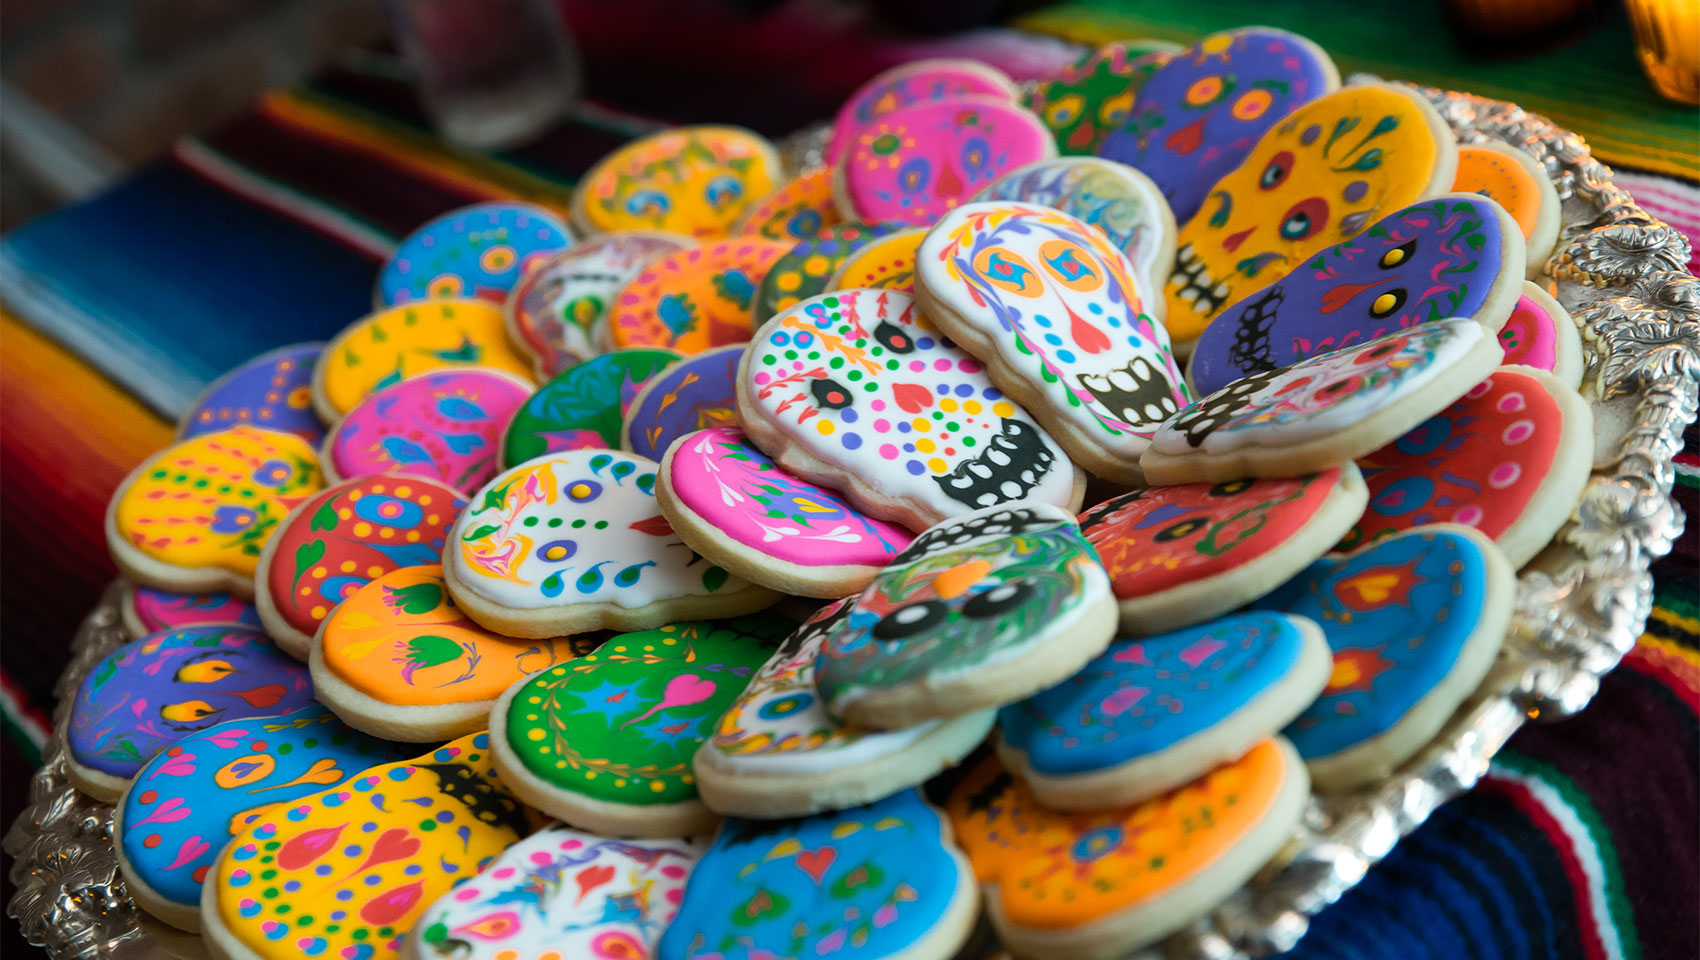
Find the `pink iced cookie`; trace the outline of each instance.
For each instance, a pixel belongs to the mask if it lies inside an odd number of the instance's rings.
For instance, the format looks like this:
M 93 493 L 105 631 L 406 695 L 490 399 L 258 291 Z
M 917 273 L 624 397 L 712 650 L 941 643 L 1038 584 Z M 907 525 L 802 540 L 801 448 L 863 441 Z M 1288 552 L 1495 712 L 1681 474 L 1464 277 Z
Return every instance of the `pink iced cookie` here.
M 856 132 L 879 116 L 906 107 L 964 95 L 981 95 L 1014 101 L 1020 93 L 1011 79 L 1000 71 L 978 61 L 950 58 L 937 58 L 909 62 L 886 70 L 866 82 L 846 100 L 836 116 L 826 155 L 828 163 L 836 162 L 852 141 Z
M 1552 373 L 1573 390 L 1580 385 L 1584 364 L 1580 334 L 1574 321 L 1563 307 L 1536 283 L 1526 281 L 1520 298 L 1498 336 L 1504 352 L 1503 365 L 1517 364 L 1535 367 Z
M 923 103 L 881 114 L 857 130 L 836 165 L 834 197 L 845 218 L 867 222 L 898 222 L 927 226 L 1011 170 L 1056 155 L 1053 136 L 1037 116 L 1008 100 L 980 95 Z

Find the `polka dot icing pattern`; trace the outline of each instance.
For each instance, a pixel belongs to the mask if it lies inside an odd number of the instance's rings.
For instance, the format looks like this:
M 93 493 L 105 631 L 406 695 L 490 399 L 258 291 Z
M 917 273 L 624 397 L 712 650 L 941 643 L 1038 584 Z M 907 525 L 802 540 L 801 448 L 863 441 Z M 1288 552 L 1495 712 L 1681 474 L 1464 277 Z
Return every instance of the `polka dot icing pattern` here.
M 1189 217 L 1172 201 L 1180 227 L 1175 271 L 1168 281 L 1165 320 L 1174 341 L 1193 341 L 1225 306 L 1248 297 L 1321 250 L 1364 231 L 1380 211 L 1395 210 L 1450 187 L 1456 153 L 1435 110 L 1413 92 L 1387 85 L 1360 83 L 1307 103 L 1267 131 L 1241 164 L 1216 183 L 1195 216 Z
M 530 383 L 487 369 L 462 369 L 429 373 L 410 378 L 365 398 L 338 424 L 326 449 L 326 459 L 335 475 L 345 478 L 384 474 L 404 474 L 437 480 L 460 491 L 471 492 L 489 480 L 498 470 L 497 454 L 504 429 L 531 393 Z
M 886 70 L 865 83 L 844 102 L 835 118 L 826 156 L 828 163 L 835 162 L 853 142 L 857 133 L 883 115 L 908 107 L 967 96 L 978 96 L 1013 101 L 1017 89 L 1008 78 L 978 61 L 941 58 L 915 61 Z
M 506 741 L 525 769 L 548 785 L 610 803 L 643 806 L 691 801 L 697 792 L 690 762 L 721 716 L 771 654 L 790 624 L 780 618 L 760 615 L 722 621 L 672 624 L 658 629 L 616 635 L 595 652 L 538 674 L 519 688 L 507 710 Z
M 1295 109 L 1338 87 L 1338 75 L 1327 55 L 1306 39 L 1277 29 L 1252 28 L 1208 35 L 1186 51 L 1164 61 L 1140 87 L 1122 125 L 1105 139 L 1099 155 L 1136 167 L 1158 184 L 1178 220 L 1188 220 L 1204 205 L 1214 183 L 1236 168 L 1268 129 Z
M 234 623 L 259 629 L 261 625 L 257 611 L 252 604 L 226 593 L 187 594 L 134 585 L 127 594 L 128 618 L 146 633 L 204 624 Z
M 523 464 L 497 477 L 475 496 L 455 527 L 457 574 L 469 588 L 491 602 L 519 609 L 597 602 L 633 608 L 672 598 L 730 593 L 749 585 L 703 560 L 681 542 L 654 502 L 655 463 L 620 452 L 561 452 Z
M 845 565 L 884 566 L 909 545 L 913 536 L 897 525 L 866 516 L 833 491 L 796 478 L 783 471 L 733 427 L 719 427 L 693 434 L 682 441 L 671 462 L 671 490 L 677 499 L 725 537 L 762 554 L 784 562 L 812 567 Z
M 980 363 L 941 334 L 906 294 L 872 290 L 846 290 L 808 300 L 765 326 L 749 351 L 744 383 L 740 384 L 741 406 L 776 424 L 817 459 L 849 474 L 868 477 L 886 498 L 909 497 L 940 518 L 999 503 L 1029 498 L 1065 506 L 1072 497 L 1073 467 L 1057 445 L 1025 412 L 992 386 Z
M 444 367 L 486 366 L 529 378 L 529 362 L 508 344 L 502 311 L 487 303 L 465 300 L 423 302 L 386 309 L 362 319 L 338 336 L 315 369 L 316 402 L 321 417 L 330 422 L 345 415 L 367 396 L 414 376 Z
M 905 790 L 871 805 L 789 821 L 727 820 L 688 884 L 682 906 L 660 942 L 657 960 L 759 960 L 770 957 L 831 957 L 855 960 L 898 956 L 937 928 L 958 929 L 965 940 L 972 922 L 973 902 L 963 903 L 962 891 L 971 881 L 961 855 L 945 838 L 943 817 L 913 790 Z M 947 944 L 937 955 L 949 956 L 959 944 Z
M 689 354 L 717 346 L 748 341 L 751 335 L 751 311 L 758 288 L 770 268 L 791 249 L 792 243 L 743 236 L 688 249 L 654 262 L 620 293 L 610 319 L 610 336 L 613 346 L 670 348 Z
M 687 434 L 703 429 L 736 425 L 736 373 L 743 351 L 742 345 L 732 345 L 687 357 L 655 375 L 645 384 L 647 391 L 633 401 L 625 418 L 622 446 L 629 451 L 658 462 L 673 443 Z
M 691 243 L 685 238 L 657 232 L 627 231 L 600 236 L 554 255 L 526 274 L 511 296 L 507 310 L 516 341 L 533 355 L 538 378 L 546 379 L 600 352 L 607 335 L 607 321 L 618 293 L 653 261 L 687 248 Z
M 824 230 L 837 226 L 842 220 L 834 204 L 832 194 L 832 168 L 822 166 L 799 175 L 749 206 L 735 230 L 737 234 L 758 236 L 771 241 L 794 242 L 814 238 Z
M 476 877 L 459 886 L 426 909 L 415 926 L 420 957 L 465 960 L 562 960 L 566 958 L 618 958 L 622 960 L 646 959 L 682 900 L 685 883 L 703 848 L 690 839 L 613 840 L 555 823 L 509 848 Z
M 525 271 L 551 254 L 573 244 L 565 222 L 549 210 L 523 203 L 504 202 L 479 204 L 457 209 L 425 224 L 404 239 L 378 276 L 378 299 L 380 307 L 423 300 L 467 297 L 502 303 Z
M 426 907 L 537 827 L 540 819 L 506 792 L 491 764 L 486 732 L 460 738 L 416 759 L 372 768 L 344 784 L 269 810 L 233 839 L 218 864 L 211 896 L 213 928 L 265 960 L 320 956 L 348 960 L 391 960 L 399 955 L 403 939 Z
M 84 768 L 119 779 L 130 779 L 153 756 L 186 736 L 223 721 L 291 712 L 312 702 L 313 693 L 306 666 L 287 657 L 264 634 L 253 628 L 223 625 L 204 625 L 151 634 L 121 647 L 97 663 L 78 687 L 66 733 L 72 760 Z
M 575 193 L 575 217 L 592 233 L 625 229 L 665 230 L 701 239 L 724 236 L 750 203 L 772 191 L 780 171 L 779 159 L 768 142 L 747 130 L 721 126 L 693 126 L 662 131 L 634 140 L 602 159 L 580 182 Z
M 845 290 L 859 288 L 878 288 L 910 293 L 913 289 L 916 252 L 928 228 L 911 228 L 898 231 L 873 240 L 845 258 L 827 286 L 832 290 Z
M 833 289 L 829 282 L 838 267 L 847 257 L 870 241 L 892 231 L 891 227 L 879 224 L 844 223 L 821 231 L 816 237 L 798 241 L 789 251 L 774 262 L 758 286 L 751 319 L 758 326 L 778 313 L 791 308 L 803 300 Z
M 353 688 L 387 705 L 406 706 L 473 703 L 493 700 L 513 683 L 576 653 L 569 639 L 518 640 L 496 634 L 479 626 L 456 607 L 443 582 L 441 566 L 434 563 L 391 571 L 358 589 L 328 617 L 320 644 L 325 668 Z
M 593 449 L 618 449 L 621 439 L 622 415 L 649 380 L 680 359 L 678 354 L 665 350 L 634 349 L 613 351 L 571 366 L 540 387 L 513 415 L 503 438 L 502 460 L 508 468 L 554 452 Z
M 179 423 L 178 437 L 189 438 L 244 424 L 295 434 L 317 446 L 324 431 L 312 407 L 311 384 L 313 368 L 325 346 L 321 343 L 303 343 L 284 347 L 249 360 L 220 378 L 201 395 Z
M 287 804 L 343 782 L 370 767 L 404 759 L 418 748 L 376 739 L 347 726 L 326 708 L 316 703 L 282 715 L 222 722 L 182 739 L 153 758 L 138 775 L 122 804 L 120 841 L 127 878 L 138 878 L 159 898 L 183 908 L 198 909 L 204 878 L 212 869 L 228 840 L 277 804 Z
M 1044 122 L 1053 134 L 1060 152 L 1069 155 L 1094 155 L 1108 136 L 1122 127 L 1133 105 L 1134 97 L 1156 69 L 1172 58 L 1172 54 L 1161 52 L 1139 55 L 1122 42 L 1112 42 L 1094 50 L 1053 78 L 1038 83 L 1027 104 Z
M 1504 262 L 1505 239 L 1492 200 L 1450 195 L 1419 202 L 1391 214 L 1355 237 L 1321 251 L 1289 275 L 1227 309 L 1199 336 L 1189 372 L 1198 390 L 1211 393 L 1248 374 L 1270 370 L 1419 324 L 1447 317 L 1475 317 L 1492 328 L 1504 317 L 1484 314 L 1490 295 L 1508 283 L 1521 287 L 1523 271 L 1521 257 L 1507 268 Z
M 923 103 L 882 114 L 855 132 L 839 167 L 841 194 L 861 220 L 872 222 L 892 221 L 925 227 L 1009 171 L 1055 155 L 1050 133 L 1036 116 L 1007 100 L 975 96 L 939 102 Z
M 156 456 L 128 479 L 118 492 L 108 537 L 148 559 L 186 568 L 223 570 L 240 577 L 252 577 L 264 546 L 286 513 L 323 487 L 317 455 L 296 435 L 245 427 L 180 440 Z

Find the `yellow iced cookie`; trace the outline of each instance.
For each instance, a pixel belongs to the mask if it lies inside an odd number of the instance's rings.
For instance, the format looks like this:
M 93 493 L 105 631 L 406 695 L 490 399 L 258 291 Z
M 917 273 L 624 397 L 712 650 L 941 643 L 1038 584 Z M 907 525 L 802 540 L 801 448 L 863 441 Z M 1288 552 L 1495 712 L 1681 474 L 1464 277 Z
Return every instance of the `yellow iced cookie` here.
M 853 253 L 842 262 L 827 286 L 828 291 L 861 288 L 879 288 L 896 290 L 907 293 L 913 292 L 916 253 L 922 240 L 928 233 L 927 227 L 916 227 L 895 232 L 873 240 Z
M 780 159 L 769 141 L 745 129 L 727 126 L 691 126 L 662 131 L 631 142 L 605 157 L 580 181 L 573 200 L 574 222 L 586 235 L 624 229 L 666 230 L 701 239 L 724 237 L 748 206 L 773 190 L 781 169 Z

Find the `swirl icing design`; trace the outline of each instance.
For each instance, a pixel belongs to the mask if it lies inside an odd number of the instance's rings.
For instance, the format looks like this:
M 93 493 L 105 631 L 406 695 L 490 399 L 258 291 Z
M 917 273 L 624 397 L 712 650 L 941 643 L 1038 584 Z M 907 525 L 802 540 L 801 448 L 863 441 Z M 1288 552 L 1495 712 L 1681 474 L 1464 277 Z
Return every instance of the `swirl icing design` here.
M 1036 116 L 1010 101 L 986 96 L 967 96 L 944 101 L 925 102 L 883 113 L 856 130 L 840 162 L 843 189 L 859 219 L 869 222 L 896 222 L 926 227 L 1009 171 L 1056 154 L 1049 131 Z
M 855 140 L 855 135 L 879 117 L 907 107 L 970 96 L 1013 100 L 1015 89 L 1010 80 L 978 61 L 939 58 L 912 62 L 889 69 L 870 79 L 847 98 L 835 117 L 825 157 L 829 164 L 837 161 Z
M 1523 271 L 1521 259 L 1507 267 L 1501 221 L 1490 200 L 1450 195 L 1410 205 L 1385 217 L 1355 237 L 1321 251 L 1285 277 L 1224 311 L 1198 338 L 1190 370 L 1194 385 L 1202 392 L 1214 392 L 1249 374 L 1267 371 L 1420 324 L 1448 317 L 1473 317 L 1492 327 L 1503 318 L 1483 313 L 1491 292 L 1508 278 L 1520 285 Z
M 963 940 L 971 923 L 959 892 L 971 881 L 960 853 L 945 839 L 943 817 L 914 790 L 905 790 L 870 805 L 793 820 L 727 820 L 687 885 L 682 906 L 660 941 L 656 960 L 761 960 L 780 957 L 880 958 L 897 956 L 937 927 L 960 929 Z M 960 944 L 949 944 L 939 954 L 949 955 Z
M 349 960 L 393 960 L 424 908 L 481 870 L 501 852 L 540 826 L 540 818 L 510 795 L 491 765 L 488 734 L 480 731 L 410 760 L 373 767 L 343 784 L 268 810 L 235 837 L 219 860 L 209 894 L 213 909 L 202 915 L 263 960 L 319 956 Z
M 185 737 L 223 721 L 291 712 L 313 702 L 313 692 L 306 666 L 286 656 L 258 629 L 229 625 L 204 625 L 151 634 L 126 644 L 100 660 L 79 684 L 66 733 L 72 760 L 86 769 L 120 779 L 129 779 L 156 754 Z
M 447 367 L 487 366 L 529 379 L 530 363 L 509 344 L 502 311 L 491 304 L 472 300 L 432 300 L 394 307 L 369 315 L 349 327 L 330 346 L 314 371 L 321 416 L 328 421 L 344 416 L 365 398 L 410 377 Z
M 814 237 L 797 241 L 789 251 L 774 262 L 759 285 L 752 310 L 752 318 L 758 326 L 778 313 L 791 308 L 801 301 L 833 289 L 830 282 L 841 263 L 850 255 L 872 240 L 892 232 L 893 227 L 882 224 L 842 223 L 822 230 Z
M 1212 194 L 1211 185 L 1236 168 L 1268 129 L 1297 108 L 1337 87 L 1337 72 L 1328 57 L 1312 43 L 1294 34 L 1267 28 L 1252 28 L 1208 35 L 1183 52 L 1164 59 L 1137 90 L 1121 124 L 1104 139 L 1099 155 L 1137 168 L 1155 180 L 1179 221 L 1190 219 Z
M 718 720 L 770 655 L 790 624 L 777 617 L 757 615 L 721 621 L 671 624 L 658 629 L 616 635 L 595 652 L 537 674 L 516 691 L 506 713 L 505 740 L 526 770 L 552 787 L 611 803 L 639 806 L 680 803 L 697 798 L 691 758 L 712 733 Z
M 580 182 L 575 193 L 575 213 L 593 233 L 626 229 L 665 230 L 701 239 L 724 237 L 751 201 L 772 191 L 780 170 L 778 157 L 766 140 L 746 130 L 722 126 L 691 126 L 662 131 L 634 140 L 605 157 Z
M 1574 321 L 1567 315 L 1555 315 L 1552 310 L 1532 297 L 1525 295 L 1520 297 L 1509 318 L 1497 335 L 1504 354 L 1503 365 L 1525 365 L 1555 373 L 1560 371 L 1560 339 L 1559 324 L 1573 325 Z
M 555 823 L 502 852 L 485 870 L 436 901 L 420 915 L 415 932 L 421 956 L 465 960 L 556 960 L 563 958 L 638 960 L 649 957 L 661 933 L 678 909 L 686 881 L 702 851 L 699 842 L 687 839 L 610 840 Z
M 824 230 L 834 227 L 843 221 L 834 204 L 832 193 L 832 167 L 822 166 L 798 175 L 764 197 L 751 204 L 735 230 L 737 234 L 758 236 L 768 240 L 793 242 L 814 238 Z
M 1241 378 L 1183 410 L 1157 431 L 1151 447 L 1162 454 L 1181 454 L 1196 449 L 1216 453 L 1257 445 L 1269 446 L 1300 443 L 1335 433 L 1406 398 L 1464 357 L 1476 343 L 1490 336 L 1478 322 L 1463 318 L 1447 318 L 1385 335 L 1352 348 L 1319 355 L 1294 365 Z
M 509 468 L 548 454 L 572 450 L 615 449 L 620 447 L 623 413 L 650 379 L 681 358 L 670 350 L 627 349 L 596 356 L 563 370 L 526 399 L 510 418 L 502 443 L 502 463 Z
M 701 558 L 680 541 L 654 503 L 655 463 L 615 451 L 555 453 L 502 473 L 476 495 L 455 526 L 457 572 L 472 591 L 501 606 L 524 609 L 582 603 L 608 603 L 632 609 L 671 598 L 731 593 L 750 586 Z
M 722 240 L 680 251 L 652 263 L 620 292 L 609 321 L 609 336 L 614 347 L 643 347 L 670 348 L 689 354 L 728 344 L 745 342 L 751 338 L 751 313 L 758 288 L 773 265 L 791 249 L 793 243 L 746 236 Z
M 311 384 L 314 366 L 325 346 L 321 343 L 303 343 L 284 347 L 253 358 L 222 376 L 201 395 L 180 422 L 179 438 L 190 438 L 244 424 L 295 434 L 316 447 L 325 431 L 312 407 Z
M 1153 73 L 1175 55 L 1166 52 L 1136 53 L 1124 42 L 1110 42 L 1090 52 L 1052 78 L 1038 83 L 1028 101 L 1030 109 L 1040 117 L 1053 134 L 1060 153 L 1067 155 L 1094 155 L 1108 136 L 1123 126 L 1133 106 L 1134 98 Z
M 378 299 L 381 306 L 444 298 L 473 298 L 501 304 L 526 271 L 551 254 L 572 245 L 572 238 L 564 221 L 546 209 L 525 203 L 499 202 L 466 206 L 434 219 L 404 238 L 378 276 Z
M 647 391 L 632 401 L 625 417 L 622 446 L 630 452 L 659 462 L 673 443 L 689 433 L 715 427 L 736 425 L 736 375 L 743 348 L 740 344 L 708 351 L 684 358 L 652 376 L 646 383 Z
M 260 629 L 261 623 L 255 605 L 223 592 L 188 594 L 137 585 L 129 589 L 126 598 L 130 620 L 141 627 L 142 634 L 204 624 L 233 623 Z
M 199 907 L 203 880 L 212 869 L 228 841 L 268 811 L 336 785 L 373 766 L 404 759 L 418 748 L 373 738 L 346 725 L 322 705 L 313 703 L 282 715 L 226 721 L 185 737 L 161 752 L 141 769 L 121 805 L 122 830 L 117 840 L 123 851 L 126 880 L 140 880 L 152 894 L 174 906 L 192 910 Z
M 1449 187 L 1435 178 L 1452 169 L 1453 144 L 1436 139 L 1444 128 L 1433 108 L 1412 91 L 1381 84 L 1357 84 L 1316 99 L 1267 130 L 1239 166 L 1214 183 L 1194 216 L 1170 200 L 1180 224 L 1175 270 L 1164 289 L 1168 305 L 1163 318 L 1175 342 L 1194 340 L 1227 304 L 1246 299 L 1325 248 L 1361 233 L 1381 211 L 1396 210 Z M 1189 166 L 1189 181 L 1197 172 Z
M 894 291 L 843 290 L 808 300 L 770 322 L 749 348 L 743 409 L 775 425 L 817 459 L 847 473 L 875 480 L 883 498 L 909 497 L 940 518 L 999 503 L 1027 499 L 1066 506 L 1072 497 L 1073 467 L 1054 440 L 989 381 L 981 364 L 941 334 L 909 296 Z
M 626 231 L 599 236 L 554 255 L 526 273 L 510 297 L 508 312 L 518 343 L 533 355 L 538 379 L 546 379 L 600 352 L 607 335 L 607 321 L 618 293 L 653 261 L 689 247 L 688 239 L 658 232 Z
M 529 384 L 492 370 L 463 369 L 429 373 L 402 381 L 362 400 L 338 425 L 327 449 L 328 464 L 338 477 L 356 477 L 385 474 L 403 474 L 431 478 L 465 493 L 476 489 L 498 472 L 497 453 L 503 430 L 532 393 Z
M 264 547 L 285 514 L 323 487 L 317 454 L 296 435 L 244 426 L 181 440 L 156 455 L 119 489 L 109 534 L 149 559 L 184 568 L 223 570 L 241 577 L 252 578 Z
M 887 289 L 907 294 L 913 291 L 916 253 L 928 230 L 924 226 L 896 231 L 872 240 L 844 259 L 828 285 L 831 290 L 846 290 L 858 288 L 874 288 Z

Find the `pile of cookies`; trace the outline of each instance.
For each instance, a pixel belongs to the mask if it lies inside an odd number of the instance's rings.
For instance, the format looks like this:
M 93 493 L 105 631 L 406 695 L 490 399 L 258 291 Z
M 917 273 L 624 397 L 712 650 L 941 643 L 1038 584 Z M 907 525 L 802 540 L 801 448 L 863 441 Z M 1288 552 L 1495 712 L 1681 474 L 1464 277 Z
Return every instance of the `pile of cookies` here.
M 587 174 L 569 217 L 519 203 L 456 210 L 407 237 L 378 277 L 375 310 L 333 339 L 256 357 L 207 389 L 169 447 L 138 467 L 113 497 L 106 523 L 135 639 L 89 671 L 66 729 L 74 784 L 116 807 L 112 833 L 132 896 L 223 958 L 949 958 L 982 916 L 1016 956 L 1114 959 L 1193 923 L 1283 852 L 1311 794 L 1373 785 L 1418 751 L 1486 678 L 1508 627 L 1515 570 L 1545 548 L 1589 479 L 1592 428 L 1575 325 L 1534 276 L 1552 250 L 1559 200 L 1538 165 L 1510 147 L 1458 144 L 1427 101 L 1400 85 L 1342 84 L 1329 57 L 1299 36 L 1251 27 L 1180 48 L 1113 43 L 1027 93 L 981 63 L 925 60 L 877 76 L 842 107 L 820 167 L 790 172 L 760 136 L 726 126 L 674 129 L 632 141 Z

